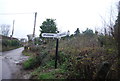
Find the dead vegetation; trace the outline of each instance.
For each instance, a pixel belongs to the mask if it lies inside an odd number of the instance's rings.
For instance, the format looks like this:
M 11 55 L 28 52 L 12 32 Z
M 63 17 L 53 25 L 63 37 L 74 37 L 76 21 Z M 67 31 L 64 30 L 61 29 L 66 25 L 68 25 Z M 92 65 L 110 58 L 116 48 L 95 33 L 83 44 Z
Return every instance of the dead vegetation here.
M 30 50 L 32 47 L 29 48 L 29 51 L 33 52 L 34 50 L 34 56 L 41 57 L 45 56 L 41 61 L 40 67 L 39 68 L 34 70 L 31 77 L 33 78 L 42 79 L 60 79 L 60 78 L 56 76 L 60 76 L 63 79 L 115 79 L 119 78 L 117 76 L 117 58 L 116 60 L 117 55 L 117 51 L 115 43 L 115 40 L 111 37 L 101 36 L 106 39 L 102 39 L 104 42 L 102 46 L 101 45 L 101 41 L 97 39 L 101 37 L 98 35 L 94 35 L 90 37 L 88 36 L 83 35 L 79 35 L 77 36 L 66 38 L 59 40 L 59 48 L 58 65 L 58 69 L 57 73 L 56 70 L 54 68 L 55 50 L 55 40 L 51 39 L 49 39 L 49 43 L 38 46 L 37 48 L 33 47 L 34 49 Z M 51 70 L 49 74 L 47 73 L 50 69 Z M 41 74 L 43 73 L 44 75 Z M 47 77 L 50 76 L 52 77 Z M 40 60 L 39 58 L 38 60 Z

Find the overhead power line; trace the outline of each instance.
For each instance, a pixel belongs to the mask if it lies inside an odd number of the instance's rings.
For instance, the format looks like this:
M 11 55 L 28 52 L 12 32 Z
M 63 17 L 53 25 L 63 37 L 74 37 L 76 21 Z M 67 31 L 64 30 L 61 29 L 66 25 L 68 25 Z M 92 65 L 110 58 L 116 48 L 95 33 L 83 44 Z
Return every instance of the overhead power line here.
M 0 15 L 14 15 L 25 14 L 34 14 L 36 12 L 30 12 L 28 13 L 0 13 Z

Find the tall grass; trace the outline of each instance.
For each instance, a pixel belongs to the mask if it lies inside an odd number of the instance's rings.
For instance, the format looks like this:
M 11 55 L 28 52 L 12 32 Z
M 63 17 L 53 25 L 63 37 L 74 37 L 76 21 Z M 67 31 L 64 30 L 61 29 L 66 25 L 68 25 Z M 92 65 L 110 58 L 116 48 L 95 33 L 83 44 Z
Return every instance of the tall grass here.
M 117 50 L 115 46 L 114 40 L 112 37 L 108 37 L 102 36 L 105 37 L 104 45 L 101 47 L 100 43 L 101 41 L 97 39 L 101 36 L 96 35 L 90 36 L 90 37 L 86 35 L 77 35 L 79 36 L 74 36 L 70 38 L 66 38 L 62 39 L 59 40 L 59 45 L 58 62 L 58 70 L 62 70 L 62 72 L 58 73 L 60 72 L 52 73 L 55 71 L 54 67 L 55 51 L 55 40 L 51 39 L 50 41 L 49 39 L 49 43 L 45 44 L 39 46 L 36 51 L 32 50 L 30 51 L 34 51 L 36 55 L 47 54 L 41 61 L 42 63 L 35 73 L 33 71 L 33 75 L 32 76 L 36 75 L 37 77 L 35 78 L 51 78 L 58 78 L 58 76 L 65 79 L 96 79 L 96 77 L 102 63 L 105 62 L 109 62 L 111 67 L 110 68 L 109 73 L 107 77 L 108 78 L 109 76 L 109 79 L 114 78 L 116 79 L 118 77 L 113 76 L 113 72 L 115 76 L 117 74 L 116 71 L 116 62 L 117 62 L 116 58 L 117 54 Z M 51 73 L 48 74 L 49 70 Z M 40 73 L 44 73 L 43 75 Z M 49 76 L 51 77 L 46 77 Z M 104 40 L 103 38 L 102 40 Z

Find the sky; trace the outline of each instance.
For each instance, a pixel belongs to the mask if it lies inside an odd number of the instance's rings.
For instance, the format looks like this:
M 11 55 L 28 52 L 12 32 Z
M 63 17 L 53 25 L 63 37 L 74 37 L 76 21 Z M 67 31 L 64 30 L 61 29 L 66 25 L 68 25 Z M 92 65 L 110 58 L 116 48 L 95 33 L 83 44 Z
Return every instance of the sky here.
M 36 27 L 35 33 L 38 37 L 40 33 L 40 26 L 41 26 L 43 21 L 44 21 L 48 18 L 56 19 L 55 21 L 57 25 L 58 30 L 61 32 L 66 32 L 69 30 L 71 35 L 72 34 L 73 34 L 76 29 L 79 28 L 81 32 L 86 30 L 86 28 L 89 28 L 93 30 L 97 29 L 102 31 L 101 29 L 103 26 L 103 20 L 107 21 L 105 22 L 109 21 L 110 17 L 110 13 L 112 9 L 112 14 L 114 15 L 113 20 L 115 20 L 117 15 L 117 2 L 120 0 L 0 0 L 0 25 L 2 24 L 6 24 L 10 25 L 10 36 L 12 32 L 13 20 L 15 20 L 14 29 L 14 33 L 13 37 L 20 38 L 27 38 L 27 35 L 33 33 L 34 22 L 34 18 L 35 12 L 37 12 Z

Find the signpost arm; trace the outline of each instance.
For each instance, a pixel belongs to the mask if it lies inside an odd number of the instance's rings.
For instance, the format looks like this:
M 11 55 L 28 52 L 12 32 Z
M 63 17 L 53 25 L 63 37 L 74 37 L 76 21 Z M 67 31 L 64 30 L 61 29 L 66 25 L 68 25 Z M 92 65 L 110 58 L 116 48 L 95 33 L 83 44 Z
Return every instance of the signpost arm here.
M 58 56 L 58 45 L 59 39 L 57 37 L 56 44 L 56 50 L 55 61 L 55 70 L 57 68 L 57 64 Z

